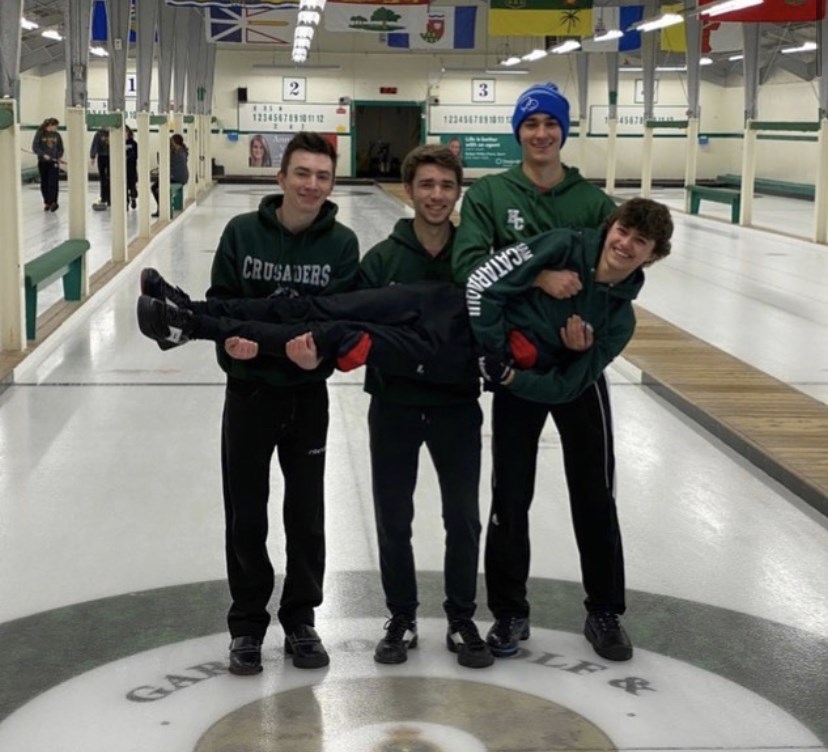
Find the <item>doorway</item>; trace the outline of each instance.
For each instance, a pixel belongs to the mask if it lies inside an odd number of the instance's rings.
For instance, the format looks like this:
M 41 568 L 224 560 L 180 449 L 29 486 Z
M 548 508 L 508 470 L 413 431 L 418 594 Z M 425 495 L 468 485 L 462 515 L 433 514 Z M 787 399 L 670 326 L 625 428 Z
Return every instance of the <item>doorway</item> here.
M 401 176 L 401 163 L 408 152 L 423 142 L 423 104 L 416 102 L 399 102 L 392 104 L 377 102 L 364 101 L 355 103 L 355 123 L 356 147 L 353 153 L 355 162 L 352 173 L 357 177 L 379 180 L 399 181 Z

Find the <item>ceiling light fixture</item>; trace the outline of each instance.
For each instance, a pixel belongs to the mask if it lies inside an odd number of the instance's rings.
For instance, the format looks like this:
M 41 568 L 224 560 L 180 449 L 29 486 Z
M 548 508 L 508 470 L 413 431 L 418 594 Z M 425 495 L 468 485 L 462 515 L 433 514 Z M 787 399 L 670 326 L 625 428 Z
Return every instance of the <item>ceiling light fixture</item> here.
M 22 28 L 26 30 L 33 30 L 39 28 L 39 24 L 33 21 L 28 20 L 24 17 L 21 17 L 20 22 Z
M 704 16 L 709 16 L 713 17 L 755 6 L 763 4 L 764 0 L 723 0 L 720 2 L 716 2 L 703 6 L 698 9 L 698 14 Z
M 538 60 L 543 58 L 547 56 L 547 51 L 544 49 L 535 49 L 520 58 L 524 61 L 530 62 Z
M 632 24 L 629 28 L 641 32 L 648 32 L 669 27 L 683 22 L 684 19 L 682 15 L 674 13 L 666 13 L 657 18 L 645 19 Z
M 516 56 L 512 56 L 504 60 L 499 63 L 500 65 L 508 67 L 516 65 L 521 62 L 521 58 Z
M 108 57 L 108 51 L 104 48 L 100 46 L 89 46 L 89 53 L 97 57 Z
M 52 29 L 48 29 L 48 30 L 41 32 L 41 36 L 58 41 L 62 41 L 63 37 L 60 33 Z
M 608 30 L 602 34 L 594 36 L 591 41 L 597 42 L 601 42 L 614 40 L 623 37 L 623 31 L 616 29 Z
M 782 54 L 789 54 L 803 52 L 807 52 L 814 51 L 818 49 L 818 45 L 814 42 L 806 42 L 800 46 L 780 50 Z
M 574 39 L 570 39 L 550 49 L 550 52 L 556 54 L 565 54 L 577 50 L 581 48 L 581 43 Z

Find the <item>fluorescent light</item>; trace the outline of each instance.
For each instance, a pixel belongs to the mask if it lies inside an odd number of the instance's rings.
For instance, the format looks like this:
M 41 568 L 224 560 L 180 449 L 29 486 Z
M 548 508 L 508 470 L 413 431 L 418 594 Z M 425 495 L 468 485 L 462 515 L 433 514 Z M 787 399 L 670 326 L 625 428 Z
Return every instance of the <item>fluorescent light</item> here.
M 728 57 L 729 62 L 730 61 L 738 61 L 743 59 L 745 55 L 741 54 L 736 54 Z
M 557 54 L 564 54 L 581 48 L 581 44 L 576 40 L 570 39 L 552 48 L 550 52 Z
M 288 64 L 261 64 L 253 64 L 252 68 L 272 70 L 291 71 L 296 71 L 295 66 Z M 337 64 L 330 65 L 326 64 L 310 64 L 303 66 L 303 70 L 326 70 L 337 71 L 341 70 L 342 66 Z M 307 59 L 307 51 L 303 49 L 293 51 L 295 52 L 304 53 L 304 59 Z
M 655 68 L 655 72 L 686 72 L 686 66 L 659 66 Z M 618 69 L 621 72 L 643 72 L 643 67 L 622 67 Z
M 39 25 L 35 22 L 29 20 L 24 17 L 21 17 L 20 21 L 22 29 L 29 30 L 33 30 L 39 28 Z
M 683 22 L 683 16 L 673 13 L 664 13 L 661 17 L 652 19 L 644 20 L 635 23 L 629 28 L 642 32 L 653 31 L 675 25 Z
M 700 7 L 698 11 L 699 15 L 715 16 L 751 7 L 762 4 L 765 0 L 722 0 L 722 2 L 713 3 Z
M 63 38 L 56 30 L 50 29 L 45 31 L 41 32 L 41 36 L 58 41 L 64 40 Z
M 314 35 L 314 31 L 313 27 L 307 26 L 297 26 L 295 29 L 294 36 L 295 40 L 303 39 L 307 39 L 308 41 L 312 40 Z
M 89 53 L 94 56 L 101 57 L 108 57 L 108 51 L 104 48 L 100 46 L 89 46 Z
M 535 49 L 520 58 L 523 60 L 529 62 L 541 59 L 547 56 L 546 50 L 542 49 Z
M 299 5 L 299 10 L 310 10 L 317 11 L 321 13 L 325 8 L 326 0 L 300 0 Z
M 512 56 L 500 62 L 500 65 L 510 67 L 508 66 L 513 66 L 518 64 L 521 62 L 521 58 L 516 56 Z
M 298 14 L 298 23 L 302 25 L 311 25 L 315 26 L 319 25 L 321 19 L 321 15 L 318 11 L 304 10 L 300 10 Z
M 699 65 L 702 66 L 706 66 L 714 64 L 714 60 L 712 58 L 706 57 L 701 57 L 699 60 Z
M 491 68 L 483 70 L 479 69 L 473 69 L 466 67 L 444 67 L 440 68 L 442 73 L 454 73 L 466 75 L 484 74 L 499 75 L 527 75 L 530 71 L 525 68 L 518 69 L 512 68 Z
M 594 36 L 591 40 L 595 42 L 600 42 L 609 41 L 623 37 L 623 31 L 616 29 L 611 29 L 602 34 Z
M 814 42 L 805 42 L 804 44 L 798 47 L 789 48 L 781 50 L 781 53 L 786 54 L 814 51 L 818 49 L 818 45 Z
M 294 40 L 293 49 L 302 49 L 309 50 L 312 43 L 312 39 L 305 37 L 299 37 Z
M 487 69 L 483 72 L 491 75 L 527 75 L 530 71 L 526 69 L 506 68 L 504 69 Z

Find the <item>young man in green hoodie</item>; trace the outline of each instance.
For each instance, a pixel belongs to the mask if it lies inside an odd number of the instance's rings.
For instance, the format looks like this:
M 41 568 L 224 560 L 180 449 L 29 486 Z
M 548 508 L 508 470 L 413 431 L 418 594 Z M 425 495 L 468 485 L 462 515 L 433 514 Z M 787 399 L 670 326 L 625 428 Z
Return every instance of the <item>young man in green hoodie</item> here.
M 441 490 L 442 514 L 446 535 L 444 563 L 445 611 L 448 621 L 447 648 L 456 654 L 460 665 L 477 669 L 491 665 L 494 661 L 474 622 L 481 525 L 478 504 L 482 414 L 478 403 L 479 379 L 471 361 L 467 373 L 454 384 L 405 377 L 368 367 L 364 389 L 371 394 L 368 422 L 369 429 L 373 495 L 379 545 L 381 577 L 390 617 L 385 626 L 385 634 L 375 648 L 375 661 L 389 665 L 405 662 L 408 649 L 417 647 L 416 619 L 418 600 L 415 565 L 411 539 L 419 453 L 424 443 L 432 458 Z M 398 284 L 452 281 L 451 256 L 455 230 L 450 218 L 461 192 L 462 168 L 457 158 L 445 146 L 425 145 L 413 149 L 402 163 L 403 186 L 414 207 L 414 218 L 398 220 L 390 237 L 370 249 L 360 264 L 360 286 L 378 288 Z
M 304 337 L 288 345 L 289 360 L 262 355 L 247 361 L 236 360 L 218 346 L 218 362 L 227 375 L 222 431 L 222 470 L 226 524 L 226 559 L 232 604 L 228 614 L 231 673 L 242 675 L 261 672 L 261 647 L 271 618 L 267 608 L 274 586 L 274 571 L 267 552 L 268 506 L 271 456 L 276 449 L 284 482 L 283 507 L 287 563 L 278 616 L 285 633 L 285 651 L 299 668 L 317 668 L 328 664 L 329 658 L 314 628 L 314 609 L 321 604 L 325 557 L 323 476 L 329 415 L 326 379 L 334 369 L 332 365 L 310 371 L 300 366 L 317 358 L 313 343 Z M 317 133 L 301 132 L 286 147 L 277 179 L 284 195 L 266 195 L 257 211 L 234 217 L 225 228 L 214 259 L 208 298 L 260 298 L 276 295 L 325 295 L 353 288 L 357 280 L 359 252 L 356 235 L 336 220 L 337 206 L 327 199 L 333 190 L 337 155 L 332 145 Z
M 528 513 L 533 498 L 539 440 L 547 415 L 552 415 L 560 435 L 576 537 L 579 548 L 587 612 L 585 635 L 599 655 L 611 660 L 629 660 L 633 647 L 618 618 L 625 610 L 624 564 L 614 496 L 614 453 L 609 396 L 605 377 L 600 374 L 594 383 L 569 401 L 555 404 L 528 400 L 512 389 L 494 388 L 492 418 L 492 505 L 487 530 L 485 564 L 489 608 L 496 619 L 486 638 L 495 656 L 513 656 L 530 633 L 527 589 L 530 555 Z M 597 228 L 614 209 L 613 201 L 560 159 L 569 129 L 569 104 L 553 83 L 531 86 L 518 98 L 512 120 L 513 131 L 522 149 L 522 162 L 504 173 L 480 178 L 464 196 L 454 254 L 454 271 L 457 281 L 465 284 L 472 270 L 495 251 L 556 228 Z M 582 280 L 575 270 L 543 270 L 534 284 L 556 299 L 567 299 L 581 291 Z M 562 337 L 563 344 L 577 350 L 589 345 L 589 332 L 573 330 Z

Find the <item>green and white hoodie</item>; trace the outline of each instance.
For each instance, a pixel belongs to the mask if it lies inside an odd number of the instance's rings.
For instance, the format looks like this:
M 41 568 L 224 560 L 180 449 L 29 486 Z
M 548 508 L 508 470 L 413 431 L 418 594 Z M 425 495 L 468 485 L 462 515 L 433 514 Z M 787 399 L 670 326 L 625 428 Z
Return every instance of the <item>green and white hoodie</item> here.
M 377 288 L 395 284 L 407 284 L 427 281 L 452 282 L 451 255 L 456 231 L 452 226 L 451 235 L 445 247 L 435 256 L 428 253 L 416 236 L 412 219 L 399 219 L 390 236 L 376 245 L 367 252 L 361 261 L 359 283 L 360 288 Z M 388 402 L 405 405 L 424 406 L 455 404 L 477 399 L 479 395 L 479 375 L 474 364 L 470 362 L 469 377 L 456 384 L 439 384 L 386 374 L 374 368 L 366 369 L 365 391 Z
M 598 228 L 615 209 L 612 199 L 599 188 L 585 180 L 575 167 L 564 167 L 565 178 L 550 190 L 542 191 L 525 176 L 520 164 L 506 171 L 478 179 L 464 195 L 461 210 L 461 217 L 453 252 L 453 273 L 458 284 L 465 284 L 470 272 L 493 252 L 516 242 L 556 228 Z
M 279 223 L 276 212 L 283 202 L 282 195 L 269 195 L 262 200 L 257 211 L 240 215 L 232 219 L 224 229 L 212 266 L 211 285 L 205 296 L 220 298 L 257 298 L 281 295 L 321 295 L 347 291 L 354 288 L 357 280 L 359 253 L 357 236 L 350 229 L 335 220 L 337 205 L 326 200 L 313 224 L 295 235 Z M 219 365 L 230 376 L 246 380 L 263 381 L 276 386 L 286 386 L 325 380 L 333 370 L 333 365 L 306 371 L 283 359 L 261 356 L 249 361 L 231 359 L 220 344 L 217 348 Z
M 625 347 L 634 333 L 635 317 L 632 303 L 644 283 L 644 272 L 639 268 L 624 280 L 612 285 L 596 282 L 595 274 L 605 235 L 603 230 L 563 230 L 551 231 L 507 247 L 488 257 L 470 274 L 466 289 L 467 306 L 475 338 L 485 351 L 507 355 L 509 333 L 515 329 L 531 340 L 538 348 L 538 361 L 533 369 L 516 371 L 514 380 L 508 388 L 519 397 L 536 402 L 555 404 L 570 402 L 596 381 L 604 369 Z M 532 285 L 542 269 L 577 271 L 584 287 L 576 296 L 563 300 L 554 299 Z M 572 314 L 577 314 L 594 328 L 594 345 L 584 352 L 570 351 L 560 340 L 560 330 Z

